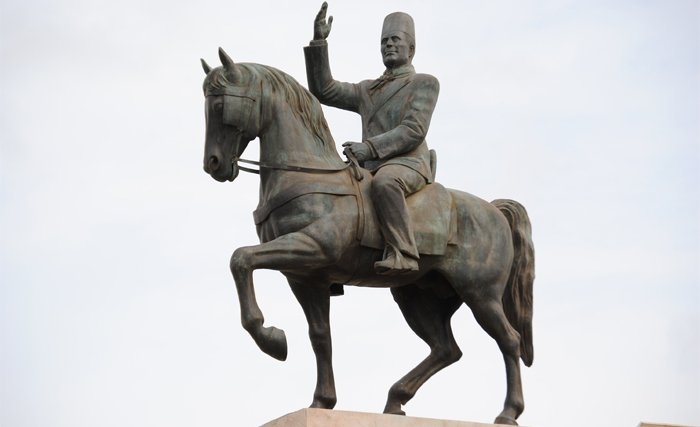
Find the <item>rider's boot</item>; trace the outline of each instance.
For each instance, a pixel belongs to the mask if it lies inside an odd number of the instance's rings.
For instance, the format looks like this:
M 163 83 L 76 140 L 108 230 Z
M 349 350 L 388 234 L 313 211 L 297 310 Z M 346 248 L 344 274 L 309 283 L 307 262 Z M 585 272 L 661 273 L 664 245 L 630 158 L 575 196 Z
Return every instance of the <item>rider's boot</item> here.
M 419 269 L 418 260 L 410 256 L 405 254 L 391 246 L 387 246 L 385 253 L 385 258 L 381 261 L 375 262 L 374 266 L 376 273 L 384 275 L 392 275 L 405 274 L 418 271 Z

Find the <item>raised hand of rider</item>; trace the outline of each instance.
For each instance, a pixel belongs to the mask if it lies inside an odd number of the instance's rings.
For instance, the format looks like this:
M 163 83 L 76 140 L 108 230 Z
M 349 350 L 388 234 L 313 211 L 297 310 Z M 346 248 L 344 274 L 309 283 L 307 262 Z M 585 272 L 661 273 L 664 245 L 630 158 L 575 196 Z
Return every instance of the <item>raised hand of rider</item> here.
M 325 40 L 328 36 L 331 30 L 333 19 L 331 15 L 326 22 L 326 15 L 328 6 L 327 2 L 323 2 L 321 8 L 316 16 L 314 23 L 314 36 L 313 40 Z

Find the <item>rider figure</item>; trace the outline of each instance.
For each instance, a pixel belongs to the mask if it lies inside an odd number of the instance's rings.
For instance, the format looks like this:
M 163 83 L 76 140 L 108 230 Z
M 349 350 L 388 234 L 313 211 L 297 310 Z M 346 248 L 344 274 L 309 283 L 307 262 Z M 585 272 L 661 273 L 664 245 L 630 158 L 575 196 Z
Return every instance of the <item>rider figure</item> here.
M 431 75 L 417 74 L 411 64 L 415 51 L 415 33 L 413 20 L 408 14 L 397 12 L 387 15 L 384 21 L 381 38 L 381 52 L 386 71 L 377 80 L 365 80 L 355 84 L 340 82 L 333 79 L 329 66 L 327 38 L 330 33 L 333 17 L 326 18 L 327 5 L 325 1 L 316 17 L 314 25 L 314 39 L 304 48 L 309 89 L 323 104 L 356 112 L 362 117 L 362 142 L 346 142 L 342 144 L 374 175 L 371 192 L 381 231 L 386 243 L 384 259 L 375 263 L 375 271 L 380 274 L 398 274 L 417 271 L 419 255 L 410 222 L 405 198 L 421 189 L 432 180 L 429 150 L 425 139 L 439 92 L 439 81 Z

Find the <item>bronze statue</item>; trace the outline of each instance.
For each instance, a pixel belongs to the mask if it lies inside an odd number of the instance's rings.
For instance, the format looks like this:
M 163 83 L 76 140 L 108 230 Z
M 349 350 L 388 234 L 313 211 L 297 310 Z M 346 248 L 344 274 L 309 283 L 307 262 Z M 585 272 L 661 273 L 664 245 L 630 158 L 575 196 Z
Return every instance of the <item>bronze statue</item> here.
M 409 217 L 405 197 L 417 192 L 433 180 L 429 151 L 425 139 L 439 92 L 439 81 L 431 75 L 417 74 L 411 64 L 415 51 L 415 31 L 412 17 L 402 12 L 392 13 L 385 18 L 381 38 L 381 53 L 386 70 L 380 78 L 352 84 L 335 81 L 331 74 L 328 58 L 327 38 L 331 30 L 332 17 L 326 22 L 327 5 L 325 2 L 314 21 L 314 38 L 305 49 L 309 89 L 322 103 L 359 113 L 362 120 L 362 142 L 347 142 L 342 145 L 354 154 L 374 175 L 371 194 L 382 234 L 386 243 L 385 259 L 374 264 L 378 274 L 399 274 L 418 270 L 419 255 Z
M 367 123 L 364 136 L 371 144 L 354 143 L 346 146 L 349 162 L 341 160 L 317 99 L 288 75 L 269 66 L 247 63 L 236 63 L 220 48 L 221 67 L 212 68 L 203 61 L 206 126 L 204 170 L 218 181 L 233 181 L 241 170 L 252 171 L 238 162 L 258 164 L 260 177 L 260 201 L 253 215 L 261 244 L 236 249 L 229 262 L 239 297 L 242 324 L 263 352 L 285 361 L 288 349 L 284 332 L 272 326 L 265 327 L 263 314 L 257 304 L 252 277 L 256 268 L 282 271 L 307 318 L 309 334 L 317 365 L 317 382 L 311 407 L 332 409 L 337 401 L 332 367 L 329 316 L 331 286 L 339 284 L 390 289 L 410 328 L 430 346 L 429 355 L 389 389 L 384 413 L 404 414 L 402 407 L 433 374 L 458 360 L 462 354 L 451 332 L 450 318 L 466 302 L 483 329 L 496 341 L 504 357 L 507 380 L 506 400 L 496 423 L 515 425 L 524 408 L 521 385 L 520 360 L 529 367 L 533 360 L 532 327 L 532 292 L 534 276 L 534 253 L 529 219 L 523 205 L 509 199 L 487 202 L 465 192 L 445 188 L 418 170 L 426 186 L 408 197 L 406 214 L 420 258 L 416 258 L 417 268 L 400 269 L 403 274 L 383 275 L 374 266 L 382 260 L 386 245 L 374 207 L 373 173 L 357 165 L 356 154 L 366 164 L 392 156 L 382 154 L 383 145 L 371 139 L 389 128 L 378 127 L 375 133 Z M 261 157 L 257 162 L 240 159 L 248 143 L 258 137 Z M 424 159 L 424 133 L 419 136 L 415 158 Z M 325 6 L 316 21 L 324 22 Z M 408 86 L 421 78 L 406 78 Z

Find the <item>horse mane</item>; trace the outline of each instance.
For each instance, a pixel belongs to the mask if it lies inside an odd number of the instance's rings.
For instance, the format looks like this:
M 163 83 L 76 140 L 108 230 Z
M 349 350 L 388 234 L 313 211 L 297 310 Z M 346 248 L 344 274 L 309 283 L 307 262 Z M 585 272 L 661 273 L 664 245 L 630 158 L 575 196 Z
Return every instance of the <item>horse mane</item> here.
M 228 80 L 224 71 L 223 67 L 216 67 L 211 70 L 207 75 L 203 82 L 203 91 L 206 96 L 210 92 L 222 90 L 232 85 L 232 83 Z
M 305 88 L 289 75 L 273 67 L 260 64 L 248 63 L 239 63 L 238 66 L 259 77 L 270 86 L 272 91 L 281 94 L 283 100 L 290 106 L 293 113 L 316 137 L 321 144 L 329 144 L 334 147 L 335 143 L 326 120 L 323 114 L 320 102 Z M 224 89 L 233 84 L 227 79 L 223 67 L 217 67 L 210 72 L 204 82 L 204 91 Z
M 331 144 L 333 147 L 335 144 L 326 120 L 322 112 L 322 108 L 320 102 L 305 88 L 295 80 L 292 76 L 273 67 L 259 64 L 246 64 L 251 66 L 263 75 L 273 91 L 281 93 L 287 104 L 290 105 L 292 111 L 317 138 L 323 144 Z

